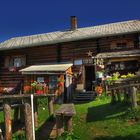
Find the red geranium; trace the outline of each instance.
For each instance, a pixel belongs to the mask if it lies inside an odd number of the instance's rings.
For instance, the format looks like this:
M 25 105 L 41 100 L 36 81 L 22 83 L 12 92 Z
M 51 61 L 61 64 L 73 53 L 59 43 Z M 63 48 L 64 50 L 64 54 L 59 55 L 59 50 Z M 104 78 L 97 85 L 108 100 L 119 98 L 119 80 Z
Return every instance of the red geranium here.
M 37 90 L 36 93 L 38 95 L 43 94 L 43 91 L 41 90 Z
M 25 93 L 29 93 L 31 90 L 31 86 L 27 85 L 25 86 L 24 87 L 24 91 Z

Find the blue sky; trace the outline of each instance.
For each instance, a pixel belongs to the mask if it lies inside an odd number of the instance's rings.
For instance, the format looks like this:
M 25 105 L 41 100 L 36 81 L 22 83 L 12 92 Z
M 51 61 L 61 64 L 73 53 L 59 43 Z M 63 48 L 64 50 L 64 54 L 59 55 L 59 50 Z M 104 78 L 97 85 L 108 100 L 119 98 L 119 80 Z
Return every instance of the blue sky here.
M 0 7 L 0 42 L 1 42 L 10 38 L 20 36 L 30 35 L 34 34 L 51 32 L 59 30 L 65 30 L 70 28 L 70 16 L 77 16 L 78 22 L 78 27 L 84 27 L 97 25 L 102 24 L 128 20 L 135 19 L 140 19 L 140 0 L 1 0 Z

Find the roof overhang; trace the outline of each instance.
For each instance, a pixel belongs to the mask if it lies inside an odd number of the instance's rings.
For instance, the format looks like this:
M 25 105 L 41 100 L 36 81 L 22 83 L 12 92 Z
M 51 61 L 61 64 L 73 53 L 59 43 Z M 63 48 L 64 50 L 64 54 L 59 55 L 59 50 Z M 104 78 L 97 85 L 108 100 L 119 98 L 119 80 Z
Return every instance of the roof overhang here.
M 129 57 L 127 58 L 132 57 L 140 57 L 140 49 L 138 50 L 123 51 L 111 52 L 101 53 L 97 54 L 94 58 L 93 56 L 93 59 L 96 58 L 94 59 L 99 58 L 105 59 L 110 58 L 124 58 Z
M 20 70 L 20 71 L 22 74 L 31 75 L 31 74 L 36 75 L 40 74 L 51 75 L 66 74 L 67 70 L 73 65 L 72 63 L 69 63 L 65 64 L 59 64 L 45 65 L 36 65 L 30 66 L 26 68 Z

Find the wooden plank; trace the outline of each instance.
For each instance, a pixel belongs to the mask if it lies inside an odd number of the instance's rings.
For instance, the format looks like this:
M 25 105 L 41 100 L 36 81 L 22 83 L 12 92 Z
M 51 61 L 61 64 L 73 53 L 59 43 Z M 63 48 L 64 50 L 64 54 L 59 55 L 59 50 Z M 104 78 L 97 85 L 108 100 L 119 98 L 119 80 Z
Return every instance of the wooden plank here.
M 30 98 L 31 95 L 29 94 L 23 94 L 21 95 L 15 94 L 13 95 L 4 95 L 0 96 L 0 100 L 7 99 L 18 99 L 16 100 L 20 99 L 20 100 L 24 98 Z M 44 94 L 40 95 L 34 94 L 34 98 L 40 98 L 49 97 L 53 97 L 56 95 L 54 94 Z
M 140 83 L 132 83 L 134 84 L 130 84 L 124 85 L 126 84 L 121 85 L 117 85 L 119 86 L 115 85 L 110 87 L 110 90 L 121 89 L 130 87 L 135 86 L 133 87 L 138 86 L 140 86 Z
M 58 115 L 71 116 L 75 115 L 76 113 L 74 106 L 74 104 L 62 104 L 60 108 L 55 111 L 55 114 Z

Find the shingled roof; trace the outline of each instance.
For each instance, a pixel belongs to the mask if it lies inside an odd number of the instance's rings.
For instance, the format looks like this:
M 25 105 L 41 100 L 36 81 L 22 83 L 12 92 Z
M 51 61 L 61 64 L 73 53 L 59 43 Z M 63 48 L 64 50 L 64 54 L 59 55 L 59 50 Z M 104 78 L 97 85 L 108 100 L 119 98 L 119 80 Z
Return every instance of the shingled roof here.
M 109 36 L 119 35 L 123 34 L 136 33 L 140 32 L 140 20 L 132 20 L 128 21 L 114 23 L 95 26 L 83 28 L 78 28 L 75 30 L 59 31 L 48 33 L 33 35 L 21 37 L 18 37 L 12 38 L 1 43 L 0 44 L 0 50 L 18 49 L 41 45 L 46 45 L 58 43 L 74 41 L 79 40 L 87 39 L 104 37 Z

